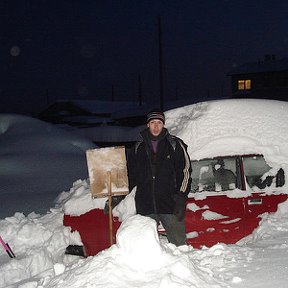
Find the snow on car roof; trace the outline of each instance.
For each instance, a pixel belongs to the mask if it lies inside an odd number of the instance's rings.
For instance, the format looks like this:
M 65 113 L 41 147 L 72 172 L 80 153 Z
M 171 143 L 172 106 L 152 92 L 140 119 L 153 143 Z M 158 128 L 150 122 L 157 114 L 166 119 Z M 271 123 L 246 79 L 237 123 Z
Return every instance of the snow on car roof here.
M 170 132 L 182 138 L 188 145 L 188 151 L 192 160 L 198 160 L 204 158 L 229 155 L 250 154 L 252 153 L 263 154 L 270 163 L 278 164 L 288 163 L 288 103 L 274 100 L 246 99 L 228 99 L 199 103 L 171 110 L 165 113 L 166 119 L 166 125 Z

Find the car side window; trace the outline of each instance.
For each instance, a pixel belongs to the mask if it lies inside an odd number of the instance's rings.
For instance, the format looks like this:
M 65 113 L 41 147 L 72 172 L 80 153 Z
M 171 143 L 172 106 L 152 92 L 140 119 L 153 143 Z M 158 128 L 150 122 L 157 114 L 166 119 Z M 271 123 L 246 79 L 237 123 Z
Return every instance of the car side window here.
M 206 159 L 198 161 L 192 161 L 192 187 L 191 192 L 213 191 L 217 192 L 231 190 L 237 188 L 236 158 L 234 157 L 228 157 L 226 158 L 220 158 Z
M 246 181 L 249 186 L 252 190 L 252 191 L 256 191 L 260 189 L 266 189 L 270 187 L 274 188 L 278 187 L 282 187 L 285 183 L 285 177 L 283 168 L 277 169 L 272 169 L 266 162 L 262 155 L 257 155 L 255 156 L 251 156 L 243 157 L 243 164 Z

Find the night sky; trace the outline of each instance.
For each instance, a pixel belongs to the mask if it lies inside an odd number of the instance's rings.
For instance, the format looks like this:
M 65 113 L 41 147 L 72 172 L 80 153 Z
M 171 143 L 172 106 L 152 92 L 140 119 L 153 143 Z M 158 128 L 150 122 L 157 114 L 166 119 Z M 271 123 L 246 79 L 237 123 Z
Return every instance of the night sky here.
M 265 54 L 275 54 L 277 59 L 288 56 L 288 0 L 215 0 L 165 1 L 117 0 L 113 1 L 63 0 L 0 0 L 0 93 L 1 97 L 0 112 L 37 114 L 48 104 L 58 99 L 87 99 L 112 100 L 112 85 L 114 89 L 114 100 L 138 100 L 138 76 L 141 75 L 143 101 L 148 102 L 159 98 L 158 31 L 157 20 L 160 15 L 162 24 L 164 100 L 190 99 L 194 101 L 225 97 L 230 93 L 230 78 L 226 75 L 234 68 L 246 62 L 262 60 Z

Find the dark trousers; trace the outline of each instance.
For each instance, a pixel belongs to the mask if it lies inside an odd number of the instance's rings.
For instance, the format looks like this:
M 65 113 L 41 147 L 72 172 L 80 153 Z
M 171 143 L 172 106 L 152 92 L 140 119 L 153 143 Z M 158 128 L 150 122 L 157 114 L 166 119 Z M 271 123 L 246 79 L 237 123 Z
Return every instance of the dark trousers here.
M 169 242 L 174 244 L 177 246 L 185 245 L 186 243 L 186 238 L 185 225 L 184 220 L 180 222 L 174 214 L 148 214 L 150 215 L 145 215 L 155 220 L 158 225 L 161 220 L 162 226 L 164 227 Z

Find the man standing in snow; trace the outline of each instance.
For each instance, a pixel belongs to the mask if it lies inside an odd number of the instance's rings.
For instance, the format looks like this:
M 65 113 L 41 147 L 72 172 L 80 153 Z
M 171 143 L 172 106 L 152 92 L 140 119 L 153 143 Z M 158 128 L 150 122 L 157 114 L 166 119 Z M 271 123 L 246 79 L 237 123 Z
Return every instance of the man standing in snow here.
M 186 145 L 181 139 L 171 135 L 165 127 L 164 129 L 165 119 L 164 113 L 160 109 L 155 109 L 147 114 L 147 128 L 140 133 L 142 139 L 137 142 L 135 146 L 128 155 L 128 166 L 129 186 L 130 192 L 136 185 L 137 187 L 135 198 L 136 213 L 153 218 L 157 223 L 161 222 L 166 231 L 167 237 L 169 241 L 177 246 L 186 244 L 186 239 L 184 219 L 186 210 L 186 201 L 191 185 L 191 174 L 192 170 L 189 156 L 186 150 Z

